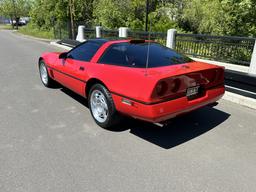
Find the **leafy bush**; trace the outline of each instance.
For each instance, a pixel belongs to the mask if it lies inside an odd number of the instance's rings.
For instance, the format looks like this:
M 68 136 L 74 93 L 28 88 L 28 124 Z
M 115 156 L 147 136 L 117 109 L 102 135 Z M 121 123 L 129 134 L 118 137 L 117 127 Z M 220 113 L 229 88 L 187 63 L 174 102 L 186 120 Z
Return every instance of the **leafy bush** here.
M 39 28 L 35 25 L 31 23 L 28 24 L 28 25 L 21 27 L 20 26 L 19 32 L 26 35 L 30 35 L 35 37 L 49 39 L 54 39 L 54 36 L 53 29 L 47 29 Z

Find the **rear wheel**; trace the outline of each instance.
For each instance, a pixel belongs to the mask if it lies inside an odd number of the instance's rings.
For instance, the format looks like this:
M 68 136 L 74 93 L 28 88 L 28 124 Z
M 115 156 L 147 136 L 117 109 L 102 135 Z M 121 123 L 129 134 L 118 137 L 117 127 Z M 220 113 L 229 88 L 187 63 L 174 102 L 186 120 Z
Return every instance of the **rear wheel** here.
M 39 72 L 41 80 L 44 85 L 44 86 L 49 87 L 55 87 L 56 83 L 49 75 L 47 69 L 47 68 L 44 61 L 42 60 L 40 60 L 39 63 Z
M 103 85 L 99 84 L 94 84 L 90 90 L 88 99 L 90 111 L 95 121 L 100 127 L 108 129 L 114 129 L 115 126 L 121 121 L 121 117 L 119 113 L 116 111 L 112 97 L 109 91 Z

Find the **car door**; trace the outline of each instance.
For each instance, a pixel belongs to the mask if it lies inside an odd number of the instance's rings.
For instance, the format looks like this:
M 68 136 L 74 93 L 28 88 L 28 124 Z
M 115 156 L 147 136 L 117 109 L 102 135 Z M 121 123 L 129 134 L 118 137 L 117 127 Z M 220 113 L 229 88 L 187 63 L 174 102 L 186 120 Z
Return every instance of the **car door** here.
M 85 95 L 85 91 L 86 81 L 88 80 L 87 67 L 89 64 L 91 59 L 100 47 L 97 43 L 89 41 L 84 43 L 83 43 L 78 46 L 69 52 L 67 54 L 66 58 L 60 60 L 57 67 L 58 73 L 56 77 L 57 80 L 62 84 L 77 93 L 84 96 Z
M 58 67 L 58 70 L 59 72 L 58 76 L 55 75 L 59 82 L 65 86 L 66 87 L 81 95 L 84 95 L 85 91 L 85 86 L 88 76 L 85 69 L 86 69 L 86 62 L 84 62 L 68 58 L 62 61 Z

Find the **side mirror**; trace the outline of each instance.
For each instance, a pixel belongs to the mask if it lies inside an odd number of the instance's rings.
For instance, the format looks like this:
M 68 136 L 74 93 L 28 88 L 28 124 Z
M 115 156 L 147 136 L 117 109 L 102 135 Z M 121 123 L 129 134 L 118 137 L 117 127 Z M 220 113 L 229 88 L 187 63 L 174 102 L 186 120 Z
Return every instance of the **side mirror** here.
M 59 55 L 59 59 L 66 59 L 67 57 L 67 52 L 64 52 Z

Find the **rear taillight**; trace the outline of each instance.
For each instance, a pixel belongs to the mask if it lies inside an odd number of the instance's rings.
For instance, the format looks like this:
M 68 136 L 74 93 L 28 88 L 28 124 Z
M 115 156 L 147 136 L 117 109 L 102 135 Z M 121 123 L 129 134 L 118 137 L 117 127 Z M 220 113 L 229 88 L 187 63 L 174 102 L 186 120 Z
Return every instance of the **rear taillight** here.
M 205 87 L 208 88 L 214 87 L 220 85 L 220 84 L 224 84 L 224 68 L 218 68 L 218 69 L 206 71 L 204 72 L 204 76 L 208 81 L 209 82 L 205 83 Z
M 156 85 L 153 92 L 152 97 L 155 98 L 163 98 L 174 95 L 176 93 L 177 93 L 180 87 L 181 83 L 180 79 L 176 78 L 177 79 L 169 78 L 171 79 L 167 79 L 159 81 Z
M 156 94 L 158 96 L 164 96 L 168 90 L 168 86 L 167 82 L 163 81 L 159 81 L 161 82 L 158 82 L 155 88 Z
M 171 86 L 170 85 L 171 91 L 172 93 L 176 93 L 179 89 L 181 84 L 181 80 L 177 78 L 173 80 Z

